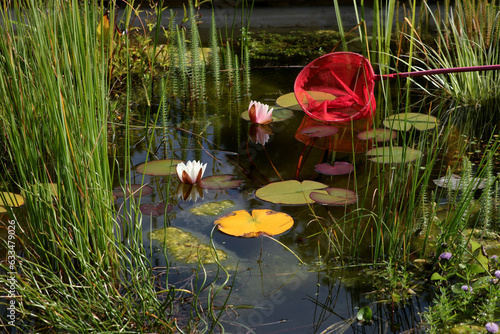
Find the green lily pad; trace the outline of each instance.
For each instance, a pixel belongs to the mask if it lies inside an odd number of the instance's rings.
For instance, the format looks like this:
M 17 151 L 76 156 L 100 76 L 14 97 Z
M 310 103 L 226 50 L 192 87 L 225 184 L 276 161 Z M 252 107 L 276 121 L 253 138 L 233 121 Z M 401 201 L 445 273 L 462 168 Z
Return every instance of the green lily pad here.
M 125 193 L 126 193 L 127 197 L 131 195 L 135 197 L 144 196 L 146 196 L 152 193 L 154 189 L 151 186 L 138 184 L 131 184 L 133 185 L 128 185 L 125 187 L 125 191 L 124 190 L 121 186 L 113 189 L 113 195 L 117 197 L 125 197 Z
M 24 204 L 24 200 L 22 196 L 18 194 L 16 194 L 9 192 L 0 192 L 0 206 L 5 206 L 16 207 L 20 206 Z
M 312 126 L 304 128 L 300 131 L 301 133 L 306 135 L 310 137 L 326 137 L 334 135 L 338 132 L 338 128 L 333 126 L 322 125 L 318 125 L 316 126 Z
M 187 263 L 200 263 L 207 264 L 216 263 L 216 259 L 222 261 L 227 259 L 227 254 L 223 251 L 219 249 L 215 250 L 207 244 L 203 243 L 197 238 L 190 233 L 186 232 L 179 228 L 173 227 L 165 227 L 149 233 L 149 237 L 160 244 L 165 245 L 168 251 L 176 261 Z
M 418 159 L 422 156 L 422 152 L 418 150 L 410 148 L 398 147 L 377 147 L 370 150 L 365 153 L 371 161 L 378 163 L 404 163 L 413 161 Z
M 305 204 L 314 202 L 309 196 L 312 191 L 316 191 L 320 193 L 327 193 L 323 190 L 329 186 L 315 181 L 306 180 L 302 182 L 295 180 L 286 180 L 288 181 L 283 181 L 271 183 L 259 189 L 255 192 L 255 196 L 260 199 L 271 203 L 296 205 Z
M 176 173 L 176 168 L 177 164 L 183 162 L 182 160 L 172 159 L 167 159 L 161 160 L 150 161 L 137 166 L 136 169 L 137 172 L 143 174 L 157 176 L 165 176 L 170 175 Z
M 310 198 L 319 203 L 322 204 L 334 206 L 342 206 L 352 204 L 357 202 L 357 194 L 353 191 L 347 189 L 335 188 L 328 188 L 324 190 L 328 193 L 326 194 L 323 192 L 320 193 L 316 192 L 310 192 Z
M 235 204 L 233 201 L 229 200 L 222 200 L 224 201 L 206 203 L 192 208 L 189 211 L 195 215 L 201 216 L 205 215 L 216 216 L 220 214 L 224 211 L 234 206 Z
M 362 132 L 357 135 L 358 139 L 363 140 L 375 139 L 378 142 L 383 142 L 391 140 L 397 138 L 397 132 L 387 129 L 370 129 Z
M 383 121 L 384 126 L 394 130 L 409 131 L 413 126 L 416 129 L 421 131 L 435 128 L 437 125 L 437 121 L 436 117 L 428 115 L 417 113 L 402 113 L 390 116 Z
M 276 104 L 282 107 L 295 111 L 303 111 L 297 100 L 294 92 L 290 92 L 281 96 L 276 100 Z M 331 100 L 336 99 L 334 95 L 329 93 L 317 91 L 306 91 L 310 96 L 317 101 L 320 102 L 327 100 Z M 302 102 L 307 102 L 307 98 L 306 100 Z
M 272 122 L 278 122 L 286 120 L 293 117 L 294 115 L 293 111 L 285 108 L 279 107 L 272 107 L 273 109 L 272 118 Z M 250 121 L 248 109 L 247 111 L 242 112 L 241 117 L 247 121 Z
M 200 180 L 199 186 L 205 189 L 211 189 L 218 190 L 234 188 L 240 186 L 243 182 L 243 180 L 233 180 L 233 175 L 213 175 Z

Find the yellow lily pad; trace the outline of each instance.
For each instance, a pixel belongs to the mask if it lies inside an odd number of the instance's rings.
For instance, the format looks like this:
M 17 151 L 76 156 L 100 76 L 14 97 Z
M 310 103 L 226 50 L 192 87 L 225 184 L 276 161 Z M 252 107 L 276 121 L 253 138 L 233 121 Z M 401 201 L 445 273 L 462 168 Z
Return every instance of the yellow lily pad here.
M 0 206 L 5 206 L 16 207 L 20 206 L 24 204 L 24 200 L 22 196 L 18 194 L 16 194 L 9 192 L 0 192 Z
M 275 235 L 280 234 L 288 230 L 292 227 L 294 222 L 292 217 L 285 213 L 264 209 L 254 209 L 251 215 L 245 210 L 234 211 L 217 219 L 214 223 L 220 231 L 230 235 L 249 238 L 264 235 Z
M 223 251 L 218 249 L 216 250 L 212 247 L 202 242 L 190 233 L 186 232 L 179 228 L 173 227 L 166 227 L 150 232 L 149 235 L 150 239 L 151 239 L 165 245 L 170 255 L 177 261 L 187 263 L 200 263 L 207 264 L 216 263 L 216 260 L 222 261 L 227 259 L 227 254 Z

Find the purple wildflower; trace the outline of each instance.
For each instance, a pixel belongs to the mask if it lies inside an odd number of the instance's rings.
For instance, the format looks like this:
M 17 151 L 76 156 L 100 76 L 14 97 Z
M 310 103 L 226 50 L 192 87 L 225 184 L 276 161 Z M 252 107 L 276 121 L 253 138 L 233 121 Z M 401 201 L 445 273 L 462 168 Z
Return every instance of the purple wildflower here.
M 494 273 L 495 277 L 499 278 L 500 280 L 500 270 L 496 270 Z
M 464 284 L 461 288 L 463 291 L 472 293 L 472 289 L 473 290 L 471 286 L 465 285 Z
M 498 256 L 497 255 L 493 255 L 492 257 L 491 255 L 491 260 L 496 261 L 498 260 Z
M 492 322 L 490 322 L 485 325 L 485 327 L 487 332 L 490 333 L 497 333 L 499 331 L 499 327 L 496 323 Z
M 439 260 L 450 260 L 450 259 L 452 256 L 453 255 L 449 252 L 443 252 L 441 255 L 440 253 Z

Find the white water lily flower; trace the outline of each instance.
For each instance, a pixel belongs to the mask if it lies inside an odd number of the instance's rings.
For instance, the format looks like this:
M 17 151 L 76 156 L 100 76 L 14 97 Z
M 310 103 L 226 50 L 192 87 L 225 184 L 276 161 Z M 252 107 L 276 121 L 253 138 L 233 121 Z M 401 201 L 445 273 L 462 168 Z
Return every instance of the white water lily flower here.
M 199 161 L 189 161 L 185 164 L 184 162 L 177 164 L 176 168 L 177 174 L 179 178 L 182 183 L 190 184 L 194 184 L 198 183 L 201 179 L 206 168 L 207 164 L 203 164 Z
M 250 120 L 252 123 L 263 124 L 271 123 L 272 119 L 273 108 L 272 107 L 269 111 L 269 105 L 263 104 L 259 102 L 254 101 L 250 101 L 249 109 L 248 110 Z

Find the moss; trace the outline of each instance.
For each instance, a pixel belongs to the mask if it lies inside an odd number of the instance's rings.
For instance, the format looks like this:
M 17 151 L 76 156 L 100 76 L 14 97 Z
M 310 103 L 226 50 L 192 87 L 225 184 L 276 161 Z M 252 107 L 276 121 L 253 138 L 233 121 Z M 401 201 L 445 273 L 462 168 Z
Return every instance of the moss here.
M 316 58 L 330 52 L 340 40 L 340 36 L 338 32 L 327 30 L 310 32 L 304 31 L 292 31 L 286 34 L 263 32 L 252 33 L 251 37 L 250 54 L 252 61 L 252 66 L 274 66 L 297 65 L 304 65 Z

